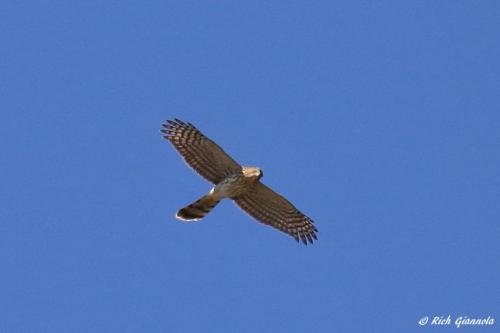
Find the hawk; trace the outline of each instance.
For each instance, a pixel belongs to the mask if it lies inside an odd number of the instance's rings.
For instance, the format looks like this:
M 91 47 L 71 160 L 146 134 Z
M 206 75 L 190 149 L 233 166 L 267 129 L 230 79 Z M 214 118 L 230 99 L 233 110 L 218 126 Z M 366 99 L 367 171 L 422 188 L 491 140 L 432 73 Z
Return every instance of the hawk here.
M 176 214 L 177 218 L 184 221 L 196 221 L 201 219 L 211 211 L 222 199 L 227 198 L 231 199 L 242 209 L 260 222 L 266 224 L 292 236 L 297 242 L 301 240 L 306 245 L 317 239 L 317 230 L 311 219 L 299 211 L 295 206 L 282 196 L 275 192 L 260 181 L 263 175 L 262 169 L 255 167 L 249 167 L 241 166 L 213 141 L 204 135 L 193 125 L 177 119 L 165 121 L 161 131 L 188 164 L 203 177 L 215 185 L 208 193 L 193 203 L 179 210 Z

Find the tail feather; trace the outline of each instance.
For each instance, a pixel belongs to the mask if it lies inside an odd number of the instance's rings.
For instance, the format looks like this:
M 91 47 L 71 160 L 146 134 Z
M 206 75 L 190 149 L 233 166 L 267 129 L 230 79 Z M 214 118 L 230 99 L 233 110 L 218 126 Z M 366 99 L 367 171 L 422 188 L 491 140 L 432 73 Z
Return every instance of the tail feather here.
M 196 221 L 202 219 L 206 215 L 218 204 L 220 200 L 214 199 L 212 195 L 208 194 L 191 204 L 179 210 L 176 215 L 177 218 L 186 221 Z

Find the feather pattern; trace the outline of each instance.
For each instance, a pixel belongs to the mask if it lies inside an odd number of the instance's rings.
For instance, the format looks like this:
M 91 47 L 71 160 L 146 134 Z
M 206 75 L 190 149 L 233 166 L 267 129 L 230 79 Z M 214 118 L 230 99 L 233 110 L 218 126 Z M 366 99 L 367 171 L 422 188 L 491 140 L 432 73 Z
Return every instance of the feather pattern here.
M 163 128 L 160 132 L 164 133 L 164 138 L 170 141 L 186 162 L 189 165 L 203 177 L 214 184 L 217 184 L 228 176 L 235 173 L 241 173 L 242 167 L 235 161 L 221 148 L 214 142 L 201 133 L 197 128 L 190 123 L 186 123 L 178 119 L 173 120 L 169 120 L 163 124 Z
M 292 204 L 286 199 L 262 183 L 258 181 L 250 190 L 234 199 L 235 203 L 247 213 L 262 223 L 269 225 L 290 235 L 297 241 L 301 240 L 304 244 L 313 243 L 317 238 L 316 233 L 318 232 L 311 219 L 302 213 Z

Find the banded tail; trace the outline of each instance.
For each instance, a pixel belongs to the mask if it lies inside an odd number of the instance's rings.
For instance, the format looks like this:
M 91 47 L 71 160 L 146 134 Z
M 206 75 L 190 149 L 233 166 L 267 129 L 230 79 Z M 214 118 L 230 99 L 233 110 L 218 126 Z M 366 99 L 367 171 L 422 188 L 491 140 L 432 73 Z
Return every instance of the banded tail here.
M 181 220 L 188 221 L 196 221 L 201 219 L 211 211 L 220 201 L 214 198 L 211 194 L 207 194 L 202 197 L 193 203 L 181 209 L 176 213 L 176 217 Z

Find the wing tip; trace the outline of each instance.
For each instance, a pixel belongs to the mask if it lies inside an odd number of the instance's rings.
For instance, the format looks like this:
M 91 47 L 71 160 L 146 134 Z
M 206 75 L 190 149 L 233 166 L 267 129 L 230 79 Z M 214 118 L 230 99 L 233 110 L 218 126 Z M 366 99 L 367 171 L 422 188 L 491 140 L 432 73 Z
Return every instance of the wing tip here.
M 160 130 L 161 134 L 162 133 L 166 135 L 162 136 L 166 139 L 171 140 L 171 138 L 175 137 L 178 132 L 184 129 L 190 128 L 195 129 L 197 129 L 191 123 L 187 122 L 187 123 L 183 121 L 178 118 L 172 118 L 174 119 L 169 119 L 165 120 L 162 124 L 162 128 Z
M 310 231 L 309 233 L 297 233 L 297 235 L 293 235 L 292 237 L 299 243 L 301 243 L 304 245 L 314 244 L 314 242 L 318 240 L 316 235 L 314 232 Z

